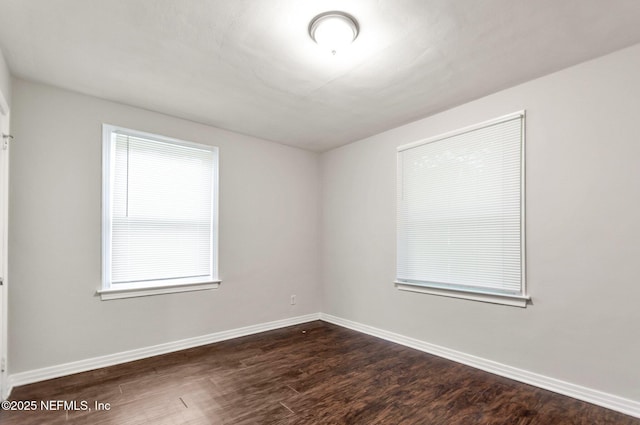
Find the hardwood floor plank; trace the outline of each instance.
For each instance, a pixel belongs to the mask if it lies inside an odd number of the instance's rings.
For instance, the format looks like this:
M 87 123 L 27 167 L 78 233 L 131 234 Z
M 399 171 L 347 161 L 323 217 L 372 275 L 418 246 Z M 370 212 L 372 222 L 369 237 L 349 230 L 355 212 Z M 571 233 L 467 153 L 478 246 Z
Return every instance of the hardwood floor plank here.
M 619 413 L 511 380 L 353 331 L 319 321 L 106 368 L 15 388 L 11 400 L 57 400 L 87 402 L 92 410 L 39 410 L 31 412 L 0 411 L 0 424 L 14 425 L 51 424 L 133 425 L 152 424 L 206 425 L 212 424 L 327 425 L 349 424 L 376 425 L 594 425 L 640 425 L 640 420 Z M 109 404 L 109 410 L 95 410 L 95 401 Z

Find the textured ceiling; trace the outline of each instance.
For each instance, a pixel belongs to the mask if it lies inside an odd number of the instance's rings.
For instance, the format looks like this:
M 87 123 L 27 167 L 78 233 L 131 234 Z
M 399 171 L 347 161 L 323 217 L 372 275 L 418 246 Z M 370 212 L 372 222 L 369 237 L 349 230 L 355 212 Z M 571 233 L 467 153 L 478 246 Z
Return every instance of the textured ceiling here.
M 0 46 L 14 75 L 306 149 L 322 151 L 398 126 L 496 91 L 636 43 L 640 42 L 640 0 L 627 0 L 185 0 L 0 0 Z M 307 35 L 308 22 L 317 14 L 334 8 L 345 11 L 357 17 L 362 31 L 352 47 L 334 56 L 315 45 Z

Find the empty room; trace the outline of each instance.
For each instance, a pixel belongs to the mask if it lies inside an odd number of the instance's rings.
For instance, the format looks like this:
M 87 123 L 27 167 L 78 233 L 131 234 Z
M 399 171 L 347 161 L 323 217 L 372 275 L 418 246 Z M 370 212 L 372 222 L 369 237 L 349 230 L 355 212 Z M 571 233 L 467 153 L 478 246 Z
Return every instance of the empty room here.
M 0 0 L 0 425 L 81 424 L 521 425 L 592 424 L 640 425 L 640 0 L 253 0 Z

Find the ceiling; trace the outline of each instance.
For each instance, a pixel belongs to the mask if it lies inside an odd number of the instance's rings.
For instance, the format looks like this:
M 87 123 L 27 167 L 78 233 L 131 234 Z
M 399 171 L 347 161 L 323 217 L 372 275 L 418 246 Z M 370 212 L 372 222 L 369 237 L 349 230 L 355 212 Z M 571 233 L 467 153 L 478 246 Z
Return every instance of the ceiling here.
M 14 75 L 309 150 L 324 151 L 441 111 L 493 92 L 640 42 L 640 0 L 165 0 L 0 0 L 0 46 Z M 350 47 L 334 56 L 315 45 L 307 33 L 310 20 L 321 12 L 337 9 L 350 13 L 360 22 L 361 34 Z

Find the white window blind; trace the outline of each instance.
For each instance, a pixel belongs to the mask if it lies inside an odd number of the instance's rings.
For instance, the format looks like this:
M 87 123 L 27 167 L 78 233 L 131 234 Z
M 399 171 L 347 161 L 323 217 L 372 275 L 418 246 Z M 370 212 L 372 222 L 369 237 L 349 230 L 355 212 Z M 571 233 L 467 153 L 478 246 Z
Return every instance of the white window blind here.
M 149 286 L 211 281 L 217 277 L 215 255 L 215 238 L 217 178 L 217 148 L 147 135 L 143 136 L 121 129 L 113 128 L 107 141 L 110 160 L 108 182 L 107 228 L 106 283 L 107 288 Z
M 423 142 L 398 148 L 397 283 L 463 291 L 524 296 L 523 263 L 523 153 L 524 115 L 520 113 Z

